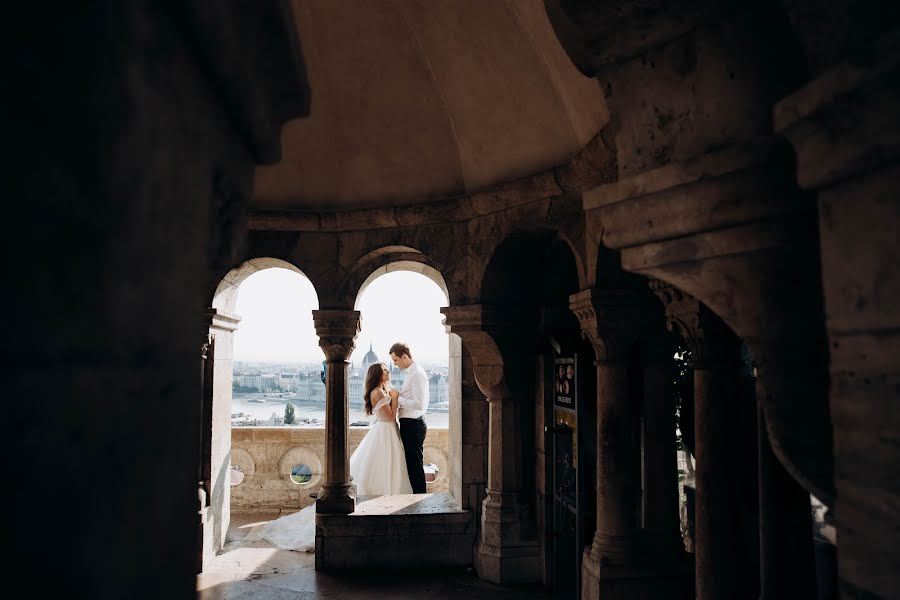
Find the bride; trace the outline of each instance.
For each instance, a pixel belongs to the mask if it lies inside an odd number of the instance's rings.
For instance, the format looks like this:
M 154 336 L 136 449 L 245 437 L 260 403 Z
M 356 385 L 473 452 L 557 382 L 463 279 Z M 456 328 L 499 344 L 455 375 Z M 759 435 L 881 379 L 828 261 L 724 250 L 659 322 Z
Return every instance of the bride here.
M 368 415 L 376 415 L 376 420 L 351 457 L 349 463 L 350 474 L 359 496 L 413 493 L 407 469 L 405 455 L 397 422 L 397 411 L 398 395 L 390 393 L 390 372 L 383 363 L 375 363 L 369 367 L 366 375 L 364 411 Z
M 404 451 L 397 422 L 397 393 L 391 394 L 390 372 L 382 362 L 370 365 L 366 375 L 364 403 L 365 413 L 370 416 L 374 414 L 376 419 L 350 459 L 349 464 L 351 478 L 357 489 L 357 497 L 393 494 L 413 494 L 409 479 Z M 297 512 L 272 521 L 258 529 L 258 535 L 281 549 L 314 552 L 315 542 L 315 503 Z

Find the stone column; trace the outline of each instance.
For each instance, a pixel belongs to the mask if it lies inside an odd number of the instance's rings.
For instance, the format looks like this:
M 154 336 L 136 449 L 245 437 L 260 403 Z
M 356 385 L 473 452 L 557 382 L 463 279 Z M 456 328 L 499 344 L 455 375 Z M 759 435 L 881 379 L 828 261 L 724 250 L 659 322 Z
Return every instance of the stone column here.
M 204 517 L 203 552 L 204 560 L 209 560 L 223 548 L 230 519 L 230 495 L 231 422 L 234 336 L 240 322 L 240 317 L 224 314 L 213 307 L 206 311 L 205 320 L 208 328 L 205 340 L 210 353 L 205 365 L 205 377 L 203 395 L 201 442 L 201 481 L 205 492 L 208 509 Z
M 734 521 L 737 517 L 732 511 L 731 495 L 728 483 L 730 465 L 728 452 L 723 451 L 729 435 L 727 419 L 726 403 L 733 401 L 736 394 L 734 383 L 734 372 L 736 365 L 701 358 L 693 360 L 695 395 L 695 420 L 696 498 L 695 529 L 696 591 L 698 600 L 740 597 Z
M 828 341 L 830 377 L 830 427 L 833 432 L 835 501 L 812 491 L 834 512 L 838 550 L 839 586 L 845 597 L 895 597 L 900 586 L 900 488 L 897 467 L 900 462 L 900 421 L 896 408 L 900 403 L 900 304 L 896 298 L 900 283 L 900 236 L 896 235 L 900 214 L 900 96 L 896 82 L 900 79 L 900 52 L 895 19 L 880 18 L 873 4 L 867 11 L 868 22 L 892 28 L 894 33 L 881 37 L 869 34 L 865 42 L 854 45 L 853 53 L 774 106 L 774 129 L 790 141 L 796 152 L 796 179 L 801 188 L 816 193 L 822 281 Z M 765 407 L 770 437 L 773 432 L 769 405 Z M 835 19 L 836 32 L 848 33 L 841 20 Z M 831 54 L 837 46 L 830 41 L 822 46 Z M 820 23 L 798 22 L 795 26 L 815 27 Z M 851 3 L 845 9 L 852 14 L 859 10 Z
M 475 378 L 489 405 L 488 430 L 488 478 L 486 494 L 482 507 L 480 534 L 475 553 L 475 568 L 480 578 L 497 583 L 516 583 L 537 581 L 540 576 L 539 547 L 532 523 L 535 516 L 526 511 L 521 493 L 524 458 L 521 452 L 521 436 L 531 433 L 521 431 L 521 411 L 526 398 L 518 387 L 508 385 L 507 373 L 523 350 L 523 324 L 525 316 L 512 309 L 474 305 L 442 308 L 448 330 L 459 335 L 472 356 Z
M 627 292 L 603 292 L 596 290 L 585 290 L 570 296 L 570 306 L 580 321 L 583 333 L 595 348 L 597 385 L 597 528 L 590 548 L 585 550 L 582 565 L 582 599 L 606 598 L 609 591 L 618 586 L 610 581 L 618 576 L 609 568 L 632 565 L 635 559 L 636 507 L 636 491 L 638 484 L 638 467 L 636 463 L 636 445 L 632 435 L 631 405 L 629 393 L 628 352 L 637 338 L 635 320 L 643 301 L 638 295 Z
M 664 303 L 669 328 L 682 336 L 691 351 L 691 366 L 694 370 L 695 457 L 696 461 L 695 558 L 696 599 L 701 600 L 742 597 L 737 548 L 738 533 L 729 484 L 730 468 L 728 403 L 737 401 L 736 375 L 740 357 L 740 339 L 702 303 L 677 289 L 660 284 L 654 290 Z
M 355 498 L 351 487 L 348 462 L 348 391 L 349 357 L 355 347 L 355 339 L 360 330 L 360 312 L 352 310 L 313 310 L 313 317 L 316 330 L 327 361 L 326 374 L 326 425 L 325 480 L 316 502 L 316 513 L 321 514 L 349 514 L 355 510 Z
M 801 600 L 815 600 L 817 594 L 810 496 L 788 472 L 774 454 L 770 444 L 764 416 L 760 406 L 759 413 L 759 486 L 760 516 L 760 577 L 761 591 L 760 600 L 775 600 L 781 598 L 789 598 Z
M 657 335 L 646 339 L 645 349 L 643 410 L 642 419 L 643 447 L 642 451 L 643 479 L 642 509 L 643 518 L 642 527 L 645 544 L 657 560 L 683 555 L 683 547 L 679 525 L 677 460 L 675 438 L 674 365 L 672 340 L 667 335 Z

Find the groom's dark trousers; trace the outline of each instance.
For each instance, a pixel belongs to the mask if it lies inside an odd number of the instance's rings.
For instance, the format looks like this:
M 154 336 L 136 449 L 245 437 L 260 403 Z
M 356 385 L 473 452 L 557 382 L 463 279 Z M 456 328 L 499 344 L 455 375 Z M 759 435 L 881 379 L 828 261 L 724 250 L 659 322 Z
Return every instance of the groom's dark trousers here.
M 424 418 L 399 418 L 400 434 L 404 450 L 409 477 L 413 493 L 426 493 L 426 485 L 423 466 L 423 447 L 427 429 Z

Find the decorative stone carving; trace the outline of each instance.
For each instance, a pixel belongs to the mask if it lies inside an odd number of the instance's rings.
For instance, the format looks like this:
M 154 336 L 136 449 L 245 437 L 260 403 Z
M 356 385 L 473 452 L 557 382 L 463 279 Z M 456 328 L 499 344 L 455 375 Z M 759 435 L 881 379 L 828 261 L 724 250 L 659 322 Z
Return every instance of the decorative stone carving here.
M 320 339 L 319 344 L 326 356 L 328 362 L 335 362 L 346 361 L 355 348 L 355 340 L 361 329 L 361 315 L 359 311 L 351 310 L 313 310 L 313 315 L 315 330 Z
M 648 311 L 652 311 L 651 298 L 648 294 L 630 291 L 603 291 L 595 289 L 589 289 L 570 295 L 570 307 L 581 325 L 583 337 L 593 345 L 597 361 L 620 361 L 625 360 L 630 349 L 646 328 Z
M 689 294 L 661 280 L 651 279 L 650 288 L 663 304 L 665 311 L 667 329 L 682 338 L 691 352 L 690 363 L 692 367 L 699 368 L 721 361 L 725 357 L 715 345 L 727 337 L 734 338 L 734 334 L 705 305 Z M 733 364 L 735 356 L 730 356 L 726 361 Z

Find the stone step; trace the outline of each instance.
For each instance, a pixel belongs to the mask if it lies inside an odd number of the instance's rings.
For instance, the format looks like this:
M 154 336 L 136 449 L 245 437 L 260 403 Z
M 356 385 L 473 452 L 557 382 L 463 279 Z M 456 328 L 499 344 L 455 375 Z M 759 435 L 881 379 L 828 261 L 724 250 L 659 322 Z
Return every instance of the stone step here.
M 381 567 L 454 567 L 471 565 L 473 557 L 473 547 L 476 529 L 471 511 L 461 509 L 457 501 L 447 493 L 357 497 L 356 511 L 348 515 L 316 515 L 316 568 L 320 570 Z

